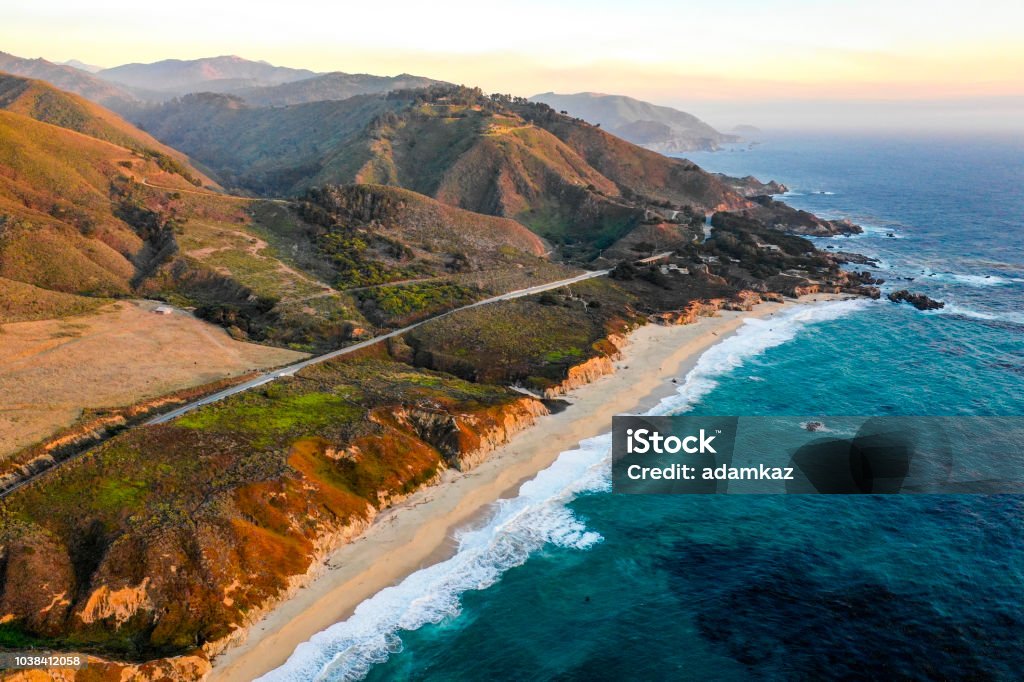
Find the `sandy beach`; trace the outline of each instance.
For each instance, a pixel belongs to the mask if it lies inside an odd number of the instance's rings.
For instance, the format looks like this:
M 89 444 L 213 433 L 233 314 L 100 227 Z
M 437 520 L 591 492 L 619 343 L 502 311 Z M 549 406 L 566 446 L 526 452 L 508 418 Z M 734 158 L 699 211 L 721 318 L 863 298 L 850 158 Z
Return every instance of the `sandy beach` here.
M 453 531 L 471 521 L 495 500 L 514 495 L 523 482 L 551 464 L 563 451 L 574 448 L 580 441 L 611 430 L 612 415 L 643 412 L 677 389 L 672 379 L 681 381 L 703 351 L 737 330 L 746 318 L 771 316 L 784 307 L 840 297 L 817 294 L 796 303 L 763 303 L 750 312 L 721 311 L 715 318 L 701 318 L 696 324 L 677 326 L 646 325 L 633 333 L 614 372 L 567 395 L 570 404 L 564 411 L 541 418 L 537 424 L 492 453 L 484 463 L 466 474 L 448 471 L 440 484 L 420 491 L 398 505 L 382 513 L 365 534 L 331 554 L 322 575 L 251 627 L 247 641 L 226 651 L 215 659 L 212 680 L 247 682 L 283 664 L 298 645 L 333 624 L 346 619 L 361 602 L 417 570 L 447 558 L 454 552 Z

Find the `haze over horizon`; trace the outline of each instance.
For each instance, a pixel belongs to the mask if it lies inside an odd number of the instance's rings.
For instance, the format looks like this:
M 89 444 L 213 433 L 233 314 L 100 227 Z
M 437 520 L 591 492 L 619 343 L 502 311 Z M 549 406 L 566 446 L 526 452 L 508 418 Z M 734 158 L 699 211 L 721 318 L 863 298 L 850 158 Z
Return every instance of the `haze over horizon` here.
M 963 3 L 844 1 L 823 6 L 809 0 L 785 0 L 768 5 L 744 0 L 724 4 L 701 0 L 680 6 L 665 0 L 639 0 L 628 9 L 606 0 L 561 2 L 555 7 L 533 0 L 517 3 L 516 11 L 454 0 L 440 8 L 398 0 L 382 22 L 379 6 L 323 6 L 303 0 L 291 3 L 286 10 L 269 1 L 212 3 L 185 0 L 161 7 L 126 2 L 76 3 L 66 0 L 46 0 L 0 10 L 0 51 L 59 62 L 73 59 L 102 66 L 233 54 L 278 65 L 326 71 L 391 75 L 404 72 L 526 96 L 548 91 L 564 93 L 591 91 L 621 94 L 690 111 L 723 129 L 743 122 L 765 127 L 1019 130 L 1024 110 L 1024 47 L 1017 34 L 1024 21 L 1024 4 L 997 0 Z

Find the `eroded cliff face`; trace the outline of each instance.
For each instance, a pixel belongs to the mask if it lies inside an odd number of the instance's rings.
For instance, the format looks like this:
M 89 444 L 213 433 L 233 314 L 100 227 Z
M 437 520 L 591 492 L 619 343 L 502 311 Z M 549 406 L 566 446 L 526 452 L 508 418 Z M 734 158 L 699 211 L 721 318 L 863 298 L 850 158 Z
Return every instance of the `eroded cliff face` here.
M 9 625 L 46 637 L 102 642 L 112 636 L 129 643 L 124 656 L 150 658 L 162 651 L 191 651 L 190 655 L 136 663 L 96 658 L 87 671 L 61 672 L 68 680 L 202 680 L 209 671 L 209 659 L 244 637 L 249 626 L 320 573 L 327 555 L 364 532 L 381 510 L 399 502 L 424 485 L 435 483 L 444 469 L 468 470 L 549 411 L 538 398 L 515 396 L 496 404 L 418 401 L 375 408 L 367 419 L 377 427 L 365 435 L 345 442 L 313 435 L 291 443 L 286 468 L 261 480 L 241 484 L 215 501 L 215 513 L 205 509 L 168 527 L 117 534 L 104 524 L 86 526 L 78 537 L 62 537 L 40 528 L 29 528 L 0 547 L 0 628 Z M 355 494 L 337 472 L 349 469 L 365 470 L 373 488 L 368 498 Z M 381 473 L 382 464 L 393 462 L 395 467 Z M 12 679 L 31 680 L 33 672 Z
M 446 465 L 461 471 L 466 471 L 478 465 L 496 448 L 510 441 L 515 434 L 533 425 L 538 417 L 548 414 L 548 409 L 538 400 L 528 397 L 523 397 L 497 409 L 461 414 L 452 414 L 443 410 L 405 409 L 374 415 L 375 420 L 393 420 L 399 424 L 410 426 L 421 439 L 435 447 L 444 457 Z

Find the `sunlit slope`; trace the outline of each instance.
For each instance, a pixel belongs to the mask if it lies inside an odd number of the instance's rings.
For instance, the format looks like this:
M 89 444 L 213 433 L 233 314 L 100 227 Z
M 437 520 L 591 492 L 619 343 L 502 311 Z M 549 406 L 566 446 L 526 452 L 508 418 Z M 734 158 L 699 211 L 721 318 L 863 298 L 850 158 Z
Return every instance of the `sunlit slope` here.
M 116 114 L 78 95 L 60 90 L 45 82 L 0 73 L 0 108 L 46 123 L 78 132 L 131 150 L 157 161 L 161 168 L 181 176 L 195 185 L 212 185 L 212 181 L 191 165 L 189 159 L 183 154 L 161 143 L 147 133 L 135 127 Z

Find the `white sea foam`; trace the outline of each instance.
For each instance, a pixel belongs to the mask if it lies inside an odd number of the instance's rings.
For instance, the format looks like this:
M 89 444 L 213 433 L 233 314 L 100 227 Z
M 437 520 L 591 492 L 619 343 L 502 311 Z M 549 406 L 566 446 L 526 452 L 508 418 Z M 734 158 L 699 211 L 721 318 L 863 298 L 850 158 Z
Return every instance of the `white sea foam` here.
M 461 610 L 461 594 L 471 590 L 483 590 L 497 582 L 506 570 L 523 564 L 531 554 L 548 544 L 584 550 L 601 541 L 601 535 L 586 529 L 567 506 L 578 494 L 609 489 L 611 433 L 582 441 L 577 449 L 563 452 L 553 464 L 522 485 L 516 498 L 497 501 L 486 524 L 457 532 L 458 551 L 450 559 L 418 571 L 360 604 L 350 618 L 328 628 L 297 647 L 285 664 L 259 679 L 268 682 L 359 680 L 375 665 L 384 661 L 402 649 L 399 633 L 457 616 Z M 790 308 L 767 320 L 748 319 L 738 332 L 703 353 L 676 395 L 665 399 L 647 414 L 677 413 L 689 408 L 716 386 L 716 377 L 741 365 L 744 360 L 790 340 L 807 324 L 837 318 L 869 305 L 868 301 L 856 300 Z
M 988 311 L 980 311 L 955 304 L 947 303 L 944 308 L 934 311 L 934 314 L 948 315 L 952 315 L 990 321 L 1001 321 L 1024 325 L 1024 314 L 1015 312 L 1005 311 L 998 312 Z
M 1003 286 L 1014 284 L 1024 283 L 1024 278 L 1006 277 L 995 275 L 979 275 L 949 272 L 935 272 L 926 270 L 918 276 L 929 281 L 935 281 L 960 284 L 971 286 Z
M 856 299 L 785 309 L 774 317 L 764 319 L 748 318 L 738 332 L 710 348 L 702 354 L 676 394 L 665 399 L 653 410 L 652 414 L 681 413 L 689 410 L 718 385 L 718 378 L 740 366 L 749 359 L 771 348 L 792 340 L 803 326 L 813 323 L 836 319 L 873 304 L 868 299 Z
M 457 532 L 458 550 L 450 559 L 418 571 L 360 604 L 348 620 L 335 624 L 299 646 L 284 665 L 260 678 L 267 681 L 360 680 L 374 664 L 386 661 L 390 654 L 401 650 L 400 630 L 411 630 L 458 615 L 461 609 L 460 597 L 466 591 L 484 589 L 495 583 L 506 570 L 524 563 L 530 554 L 549 543 L 557 546 L 585 549 L 602 540 L 599 534 L 587 530 L 565 504 L 582 492 L 602 490 L 609 485 L 607 458 L 611 444 L 610 433 L 581 442 L 580 448 L 562 453 L 555 462 L 521 487 L 517 497 L 496 502 L 490 520 L 482 526 Z

